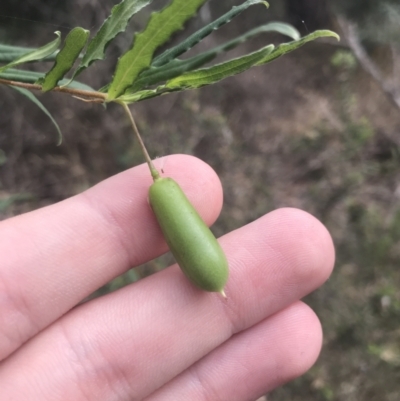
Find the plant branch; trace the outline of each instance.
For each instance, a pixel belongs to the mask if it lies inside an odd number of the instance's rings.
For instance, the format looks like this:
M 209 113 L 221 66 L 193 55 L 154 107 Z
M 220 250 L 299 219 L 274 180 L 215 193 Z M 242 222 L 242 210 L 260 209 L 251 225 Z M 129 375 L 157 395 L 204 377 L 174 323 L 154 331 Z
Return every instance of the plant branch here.
M 342 17 L 338 17 L 338 22 L 347 40 L 349 48 L 351 49 L 365 71 L 372 76 L 372 78 L 376 81 L 390 101 L 400 110 L 400 90 L 389 82 L 383 75 L 379 68 L 369 56 L 360 42 L 356 26 L 351 22 Z
M 106 94 L 99 92 L 83 90 L 75 89 L 64 87 L 54 87 L 53 91 L 64 93 L 74 96 L 78 98 L 83 98 L 87 100 L 85 101 L 100 102 L 98 101 L 104 102 L 108 96 Z M 37 84 L 33 84 L 15 81 L 4 79 L 0 79 L 0 84 L 19 87 L 24 88 L 30 90 L 42 90 L 42 86 Z

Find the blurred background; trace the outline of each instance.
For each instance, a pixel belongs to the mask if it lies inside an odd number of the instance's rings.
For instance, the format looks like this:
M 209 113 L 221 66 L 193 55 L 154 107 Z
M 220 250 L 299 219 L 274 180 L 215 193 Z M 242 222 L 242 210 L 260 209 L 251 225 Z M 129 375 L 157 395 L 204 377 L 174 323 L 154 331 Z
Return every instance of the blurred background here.
M 398 0 L 271 0 L 269 12 L 254 7 L 205 40 L 199 50 L 216 45 L 256 25 L 275 20 L 292 23 L 304 34 L 320 28 L 330 28 L 341 34 L 343 41 L 318 40 L 266 66 L 258 67 L 213 86 L 194 91 L 157 98 L 136 105 L 133 109 L 146 144 L 153 157 L 174 153 L 192 154 L 209 163 L 217 172 L 223 184 L 225 199 L 223 211 L 213 230 L 220 235 L 242 226 L 278 207 L 297 207 L 312 213 L 326 225 L 333 236 L 337 252 L 336 268 L 330 280 L 305 300 L 315 309 L 322 322 L 325 335 L 323 351 L 317 364 L 304 376 L 268 395 L 268 400 L 362 401 L 400 401 L 400 5 Z M 12 89 L 2 86 L 0 92 L 0 218 L 3 219 L 65 199 L 121 171 L 143 162 L 140 150 L 120 109 L 110 104 L 106 112 L 100 105 L 85 104 L 62 94 L 37 95 L 62 127 L 64 142 L 56 147 L 57 135 L 52 125 L 39 109 Z M 96 32 L 116 1 L 71 0 L 67 2 L 51 0 L 2 0 L 0 8 L 0 42 L 26 46 L 38 46 L 53 39 L 55 29 L 65 33 L 79 25 Z M 150 9 L 145 9 L 133 19 L 128 34 L 122 34 L 108 50 L 109 60 L 96 63 L 80 80 L 96 88 L 101 87 L 111 75 L 117 55 L 130 45 L 133 31 L 144 28 Z M 116 279 L 92 296 L 104 294 L 161 269 L 173 261 L 167 255 Z M 210 0 L 197 18 L 188 24 L 188 31 L 193 31 L 240 2 L 231 0 Z M 258 38 L 235 50 L 233 54 L 248 52 L 268 43 L 286 40 L 278 34 Z M 167 3 L 154 0 L 154 9 Z

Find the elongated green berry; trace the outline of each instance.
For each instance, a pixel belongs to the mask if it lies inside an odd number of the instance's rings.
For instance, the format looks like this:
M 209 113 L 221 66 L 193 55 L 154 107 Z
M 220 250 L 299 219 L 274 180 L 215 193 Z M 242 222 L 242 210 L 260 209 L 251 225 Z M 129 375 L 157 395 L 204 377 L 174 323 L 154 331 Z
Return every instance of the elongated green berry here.
M 228 263 L 225 255 L 217 240 L 187 198 L 178 184 L 172 178 L 156 178 L 149 190 L 149 201 L 169 247 L 176 260 L 184 273 L 192 282 L 200 288 L 207 291 L 224 293 L 223 289 L 228 278 Z

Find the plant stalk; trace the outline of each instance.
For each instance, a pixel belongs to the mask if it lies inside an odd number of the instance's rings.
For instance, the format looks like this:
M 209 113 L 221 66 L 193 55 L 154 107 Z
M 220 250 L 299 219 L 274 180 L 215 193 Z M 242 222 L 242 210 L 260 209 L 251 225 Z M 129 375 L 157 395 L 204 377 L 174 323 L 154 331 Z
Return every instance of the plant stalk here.
M 99 92 L 82 90 L 69 88 L 65 87 L 56 87 L 52 90 L 55 91 L 65 93 L 72 95 L 78 98 L 84 98 L 88 101 L 96 102 L 98 103 L 100 99 L 103 102 L 107 99 L 107 94 Z M 42 86 L 40 85 L 8 80 L 0 78 L 0 84 L 19 87 L 24 88 L 30 90 L 42 90 Z
M 130 110 L 128 106 L 125 102 L 118 102 L 124 109 L 129 119 L 134 132 L 139 142 L 142 152 L 149 167 L 153 180 L 155 181 L 160 178 L 160 175 L 158 171 L 155 167 L 150 157 L 142 139 L 134 119 Z

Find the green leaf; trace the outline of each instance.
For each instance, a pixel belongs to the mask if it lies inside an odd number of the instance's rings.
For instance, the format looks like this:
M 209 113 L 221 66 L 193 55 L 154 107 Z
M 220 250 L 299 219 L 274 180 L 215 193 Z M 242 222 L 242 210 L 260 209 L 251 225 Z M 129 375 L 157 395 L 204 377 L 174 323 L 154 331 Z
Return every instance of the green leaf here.
M 37 50 L 37 48 L 19 47 L 19 46 L 0 44 L 0 63 L 8 63 L 24 55 L 33 51 Z M 57 51 L 41 60 L 39 61 L 54 61 L 57 53 Z
M 10 69 L 5 72 L 0 73 L 0 78 L 12 81 L 28 83 L 34 84 L 44 78 L 45 74 L 37 72 L 15 69 Z M 94 89 L 87 85 L 76 81 L 71 82 L 67 79 L 60 80 L 60 85 L 64 86 L 68 86 L 69 88 L 76 89 L 91 91 L 96 92 Z
M 26 54 L 26 52 L 22 53 L 2 52 L 4 53 L 0 53 L 0 63 L 9 63 L 13 61 L 18 57 L 19 57 L 24 54 Z
M 229 76 L 234 75 L 246 70 L 264 58 L 265 56 L 273 51 L 274 47 L 272 44 L 257 51 L 241 57 L 214 66 L 209 68 L 194 71 L 180 76 L 167 82 L 168 83 L 151 90 L 144 90 L 134 93 L 126 93 L 118 99 L 129 104 L 167 93 L 181 90 L 198 88 L 202 86 L 214 83 Z
M 105 57 L 105 51 L 110 42 L 120 33 L 125 31 L 128 24 L 133 15 L 152 2 L 154 0 L 124 0 L 112 8 L 111 14 L 104 22 L 95 36 L 90 42 L 86 52 L 77 70 L 74 74 L 75 77 L 97 60 L 103 60 Z
M 263 4 L 267 7 L 269 7 L 268 2 L 261 0 L 248 0 L 240 6 L 234 6 L 231 10 L 214 21 L 196 32 L 179 44 L 170 49 L 167 50 L 159 56 L 154 59 L 151 66 L 159 67 L 169 62 L 189 50 L 207 36 L 224 25 L 228 23 L 235 17 L 248 8 L 253 5 L 259 4 Z
M 210 53 L 209 57 L 203 55 L 196 56 L 186 60 L 182 60 L 176 59 L 161 67 L 151 68 L 143 72 L 135 83 L 125 91 L 125 94 L 134 93 L 144 88 L 158 83 L 163 82 L 181 75 L 186 72 L 197 68 L 214 58 Z
M 257 35 L 264 32 L 276 32 L 289 37 L 294 40 L 299 40 L 301 36 L 298 30 L 291 25 L 286 23 L 278 22 L 271 22 L 261 26 L 252 30 L 245 34 L 246 40 L 253 36 Z
M 39 107 L 50 119 L 55 127 L 58 133 L 58 145 L 61 144 L 62 140 L 62 134 L 60 128 L 55 120 L 50 113 L 40 101 L 28 90 L 24 88 L 15 87 L 11 87 L 26 97 Z
M 58 31 L 54 33 L 57 35 L 57 39 L 31 52 L 25 54 L 19 57 L 8 64 L 6 66 L 0 67 L 0 73 L 12 67 L 28 62 L 42 60 L 56 51 L 60 45 L 61 41 L 61 35 Z
M 140 91 L 130 94 L 125 94 L 117 99 L 121 101 L 128 104 L 137 102 L 162 95 L 162 94 L 170 92 L 172 92 L 175 90 L 166 89 L 164 85 L 163 85 L 155 89 L 152 89 Z
M 227 77 L 241 72 L 253 66 L 261 65 L 270 62 L 283 55 L 300 47 L 306 43 L 321 37 L 334 37 L 339 40 L 339 36 L 331 31 L 325 30 L 323 31 L 317 31 L 298 40 L 282 44 L 275 48 L 271 45 L 251 54 L 212 67 L 189 72 L 169 81 L 165 85 L 161 85 L 155 89 L 139 91 L 135 93 L 127 93 L 120 97 L 119 100 L 128 103 L 133 103 L 172 92 L 198 88 L 202 86 L 211 84 Z M 261 31 L 266 27 L 260 27 L 241 36 L 244 37 L 255 34 L 257 29 Z M 240 42 L 239 37 L 221 46 L 229 46 L 229 44 L 236 44 Z
M 21 56 L 33 51 L 34 50 L 36 49 L 31 48 L 21 47 L 10 45 L 0 44 L 0 63 L 8 63 L 13 61 L 17 58 L 21 57 Z
M 86 91 L 97 92 L 96 90 L 88 85 L 85 84 L 78 81 L 68 79 L 64 79 L 59 82 L 60 87 L 61 86 L 66 87 L 73 89 L 84 90 Z
M 264 59 L 257 63 L 257 65 L 262 65 L 270 62 L 286 54 L 299 48 L 305 44 L 316 39 L 324 37 L 333 37 L 340 41 L 340 37 L 336 33 L 329 30 L 318 30 L 298 40 L 286 43 L 280 44 L 271 54 L 267 55 Z
M 170 80 L 166 83 L 165 87 L 171 89 L 193 89 L 218 82 L 223 79 L 240 73 L 248 69 L 257 64 L 271 53 L 274 49 L 274 45 L 269 45 L 253 53 L 218 64 L 212 67 L 201 69 L 186 73 Z
M 230 76 L 237 74 L 244 71 L 253 66 L 263 65 L 276 59 L 302 46 L 306 43 L 321 37 L 334 37 L 339 39 L 338 35 L 332 31 L 324 30 L 312 33 L 298 40 L 282 44 L 268 52 L 267 50 L 272 48 L 270 46 L 246 56 L 242 57 L 208 68 L 198 70 L 186 73 L 167 82 L 165 88 L 176 89 L 194 89 L 202 86 L 211 84 Z M 264 55 L 261 54 L 265 51 Z
M 8 80 L 17 82 L 34 83 L 39 79 L 44 77 L 44 74 L 42 73 L 30 71 L 15 69 L 11 68 L 6 71 L 1 73 L 0 74 L 0 78 Z
M 188 59 L 184 60 L 174 59 L 167 64 L 160 67 L 153 67 L 142 72 L 136 82 L 124 93 L 133 93 L 141 89 L 176 77 L 186 72 L 196 69 L 213 60 L 220 53 L 230 50 L 249 39 L 259 34 L 269 32 L 278 32 L 297 40 L 300 36 L 299 32 L 289 24 L 272 22 L 253 29 L 242 35 L 210 50 Z
M 89 36 L 90 32 L 80 27 L 76 27 L 69 32 L 64 42 L 64 46 L 57 55 L 55 63 L 50 71 L 46 73 L 45 77 L 41 83 L 43 92 L 53 89 L 64 76 L 73 66 L 80 53 L 86 44 Z
M 24 47 L 16 46 L 14 45 L 0 44 L 0 53 L 17 53 L 21 54 L 22 53 L 26 53 L 35 50 L 34 48 Z
M 155 50 L 167 41 L 173 33 L 182 28 L 185 22 L 195 14 L 199 8 L 206 0 L 174 0 L 172 3 L 159 12 L 153 13 L 148 24 L 142 33 L 136 34 L 133 47 L 129 50 L 119 59 L 113 80 L 108 91 L 108 100 L 112 100 L 123 94 L 126 89 L 131 86 L 142 71 L 150 67 Z
M 36 72 L 16 69 L 10 69 L 4 72 L 0 73 L 0 78 L 12 81 L 18 82 L 31 83 L 33 84 L 41 78 L 43 78 L 45 74 L 43 73 Z

